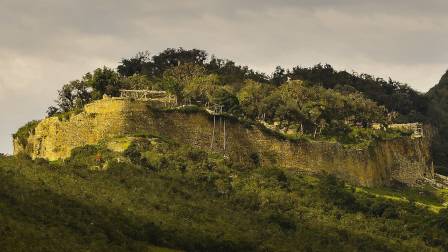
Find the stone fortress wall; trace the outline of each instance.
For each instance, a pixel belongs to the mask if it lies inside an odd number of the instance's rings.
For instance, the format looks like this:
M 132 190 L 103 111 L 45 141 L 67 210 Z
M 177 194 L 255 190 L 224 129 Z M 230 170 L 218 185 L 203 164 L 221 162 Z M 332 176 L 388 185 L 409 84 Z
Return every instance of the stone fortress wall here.
M 226 121 L 226 148 L 224 152 L 224 144 L 223 119 L 216 118 L 214 142 L 212 145 L 213 125 L 213 116 L 203 112 L 191 113 L 154 111 L 151 107 L 163 106 L 163 104 L 155 104 L 150 101 L 135 100 L 126 98 L 105 98 L 86 105 L 82 113 L 72 116 L 69 120 L 63 121 L 55 117 L 46 118 L 37 125 L 34 134 L 30 135 L 26 146 L 22 146 L 18 140 L 14 139 L 14 148 L 15 154 L 22 152 L 29 154 L 32 158 L 45 158 L 51 160 L 61 159 L 69 157 L 73 148 L 89 144 L 95 144 L 104 139 L 144 132 L 167 136 L 180 143 L 186 143 L 204 149 L 214 151 L 227 155 L 230 159 L 245 162 L 250 162 L 250 156 L 256 154 L 260 157 L 260 161 L 266 165 L 277 165 L 286 169 L 295 170 L 303 170 L 311 172 L 328 172 L 355 184 L 370 186 L 379 185 L 386 185 L 395 180 L 412 185 L 425 178 L 432 178 L 434 174 L 431 164 L 429 148 L 429 137 L 418 138 L 404 137 L 397 139 L 378 142 L 366 149 L 359 149 L 347 148 L 338 143 L 316 141 L 296 143 L 270 136 L 256 127 L 245 127 L 241 123 Z

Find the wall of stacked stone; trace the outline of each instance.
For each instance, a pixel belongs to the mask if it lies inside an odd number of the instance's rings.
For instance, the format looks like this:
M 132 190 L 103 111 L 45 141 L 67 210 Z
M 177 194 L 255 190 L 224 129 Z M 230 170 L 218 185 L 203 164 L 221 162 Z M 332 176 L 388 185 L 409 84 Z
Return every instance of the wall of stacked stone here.
M 227 140 L 226 153 L 234 160 L 250 162 L 249 157 L 252 153 L 258 153 L 264 165 L 277 165 L 289 169 L 306 170 L 312 172 L 319 172 L 323 171 L 334 174 L 352 183 L 364 185 L 374 185 L 387 184 L 394 180 L 409 184 L 414 184 L 424 176 L 431 176 L 433 172 L 430 165 L 429 143 L 424 139 L 403 138 L 378 142 L 374 145 L 366 149 L 358 150 L 345 147 L 338 143 L 322 142 L 314 141 L 310 142 L 294 143 L 267 135 L 255 127 L 251 129 L 245 127 L 238 123 L 228 123 L 226 125 Z M 210 149 L 213 124 L 211 117 L 201 114 L 191 114 L 173 113 L 168 116 L 164 115 L 157 118 L 150 118 L 155 124 L 147 123 L 152 126 L 151 130 L 161 133 L 182 142 L 190 143 L 201 148 Z M 215 131 L 214 151 L 223 153 L 223 130 L 221 125 L 218 121 Z
M 71 118 L 67 121 L 61 121 L 57 118 L 46 118 L 36 127 L 35 134 L 31 135 L 26 146 L 21 146 L 15 141 L 16 152 L 24 151 L 34 158 L 41 157 L 52 160 L 69 157 L 73 148 L 89 144 L 95 144 L 106 138 L 127 134 L 144 133 L 166 136 L 180 143 L 184 143 L 207 150 L 224 154 L 237 161 L 244 162 L 252 162 L 250 157 L 256 154 L 264 165 L 277 165 L 286 169 L 299 170 L 306 170 L 312 172 L 319 172 L 323 171 L 334 174 L 352 183 L 369 186 L 387 184 L 394 180 L 409 184 L 414 184 L 423 177 L 432 176 L 433 171 L 430 165 L 429 140 L 425 138 L 402 138 L 386 141 L 381 141 L 366 149 L 358 150 L 347 148 L 340 144 L 336 143 L 312 141 L 308 142 L 294 143 L 268 135 L 256 127 L 248 128 L 237 122 L 226 121 L 226 148 L 224 152 L 224 123 L 223 119 L 216 118 L 214 141 L 212 145 L 213 118 L 205 113 L 155 112 L 149 108 L 153 105 L 140 101 L 133 101 L 126 99 L 113 99 L 109 98 L 94 102 L 85 107 L 85 111 Z

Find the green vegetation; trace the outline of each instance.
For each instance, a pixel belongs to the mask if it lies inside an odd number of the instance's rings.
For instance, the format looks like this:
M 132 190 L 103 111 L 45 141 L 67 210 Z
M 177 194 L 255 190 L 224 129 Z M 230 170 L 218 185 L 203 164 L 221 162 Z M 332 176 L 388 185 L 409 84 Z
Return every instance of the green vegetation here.
M 427 97 L 430 99 L 429 116 L 431 119 L 432 124 L 436 127 L 437 132 L 437 136 L 434 141 L 432 150 L 434 158 L 437 162 L 436 164 L 439 171 L 445 174 L 448 174 L 448 70 L 442 77 L 437 85 L 432 88 L 427 94 Z
M 324 87 L 328 89 L 333 89 L 345 93 L 351 93 L 355 91 L 360 92 L 366 97 L 384 106 L 391 112 L 393 111 L 398 112 L 397 122 L 424 122 L 428 120 L 426 116 L 428 107 L 428 100 L 425 96 L 407 85 L 390 79 L 386 80 L 365 74 L 350 73 L 346 71 L 336 71 L 329 64 L 323 65 L 319 64 L 313 67 L 305 68 L 297 66 L 288 72 L 287 76 L 293 79 L 301 79 Z
M 38 120 L 34 120 L 27 123 L 23 126 L 17 130 L 17 132 L 13 134 L 13 138 L 18 140 L 19 142 L 22 146 L 26 146 L 28 137 L 31 135 L 29 134 L 33 134 L 35 129 L 39 122 Z
M 154 89 L 165 90 L 176 95 L 180 108 L 170 109 L 174 111 L 195 112 L 218 105 L 222 106 L 222 111 L 227 115 L 252 124 L 270 124 L 270 131 L 278 131 L 275 135 L 293 140 L 312 139 L 338 141 L 347 145 L 366 146 L 372 143 L 372 139 L 383 139 L 402 136 L 399 134 L 388 134 L 370 128 L 373 123 L 385 125 L 394 121 L 394 114 L 388 114 L 387 108 L 378 104 L 353 88 L 331 88 L 306 79 L 302 80 L 295 78 L 288 82 L 288 77 L 299 75 L 296 67 L 292 73 L 278 67 L 272 77 L 257 73 L 245 67 L 237 66 L 231 61 L 214 58 L 207 60 L 207 54 L 200 50 L 187 50 L 180 49 L 168 49 L 150 58 L 148 53 L 139 53 L 134 58 L 122 60 L 117 72 L 108 68 L 97 69 L 92 73 L 88 73 L 79 80 L 68 83 L 59 91 L 57 106 L 49 109 L 49 115 L 58 115 L 63 118 L 70 116 L 70 112 L 81 109 L 83 105 L 104 95 L 117 96 L 119 89 Z
M 107 141 L 95 146 L 90 145 L 75 149 L 68 160 L 49 163 L 42 159 L 33 161 L 26 158 L 0 156 L 0 248 L 4 251 L 111 251 L 211 251 L 437 251 L 446 251 L 448 247 L 448 212 L 443 206 L 446 193 L 424 188 L 414 189 L 399 187 L 390 189 L 380 188 L 356 188 L 328 175 L 311 175 L 285 171 L 275 167 L 261 167 L 254 153 L 252 166 L 244 166 L 237 162 L 232 162 L 218 154 L 212 154 L 148 134 L 122 138 L 115 140 L 128 146 L 124 152 L 109 151 Z
M 0 251 L 293 251 L 448 251 L 448 191 L 429 188 L 409 188 L 398 184 L 388 188 L 363 188 L 349 185 L 329 175 L 313 175 L 261 166 L 259 153 L 250 153 L 251 165 L 233 162 L 220 155 L 195 149 L 152 132 L 142 132 L 135 135 L 106 139 L 99 144 L 76 148 L 67 160 L 50 163 L 43 159 L 31 160 L 25 156 L 11 157 L 0 154 Z M 389 129 L 379 130 L 372 127 L 374 123 L 383 126 L 398 122 L 425 122 L 434 125 L 436 136 L 432 148 L 438 170 L 447 174 L 448 160 L 448 71 L 426 96 L 404 84 L 367 75 L 334 70 L 330 65 L 319 65 L 309 68 L 295 67 L 289 70 L 278 66 L 270 76 L 237 65 L 232 61 L 207 56 L 205 50 L 166 49 L 150 58 L 147 52 L 122 60 L 116 71 L 105 66 L 64 85 L 58 92 L 57 104 L 48 109 L 48 116 L 57 116 L 61 122 L 82 111 L 83 105 L 106 96 L 117 96 L 120 89 L 151 89 L 164 90 L 176 95 L 179 107 L 153 108 L 155 112 L 205 113 L 215 105 L 222 106 L 222 116 L 242 123 L 248 127 L 258 127 L 268 134 L 288 141 L 332 141 L 356 148 L 365 148 L 379 140 L 398 138 L 412 133 Z M 39 121 L 31 121 L 13 135 L 24 147 Z
M 271 75 L 256 72 L 245 66 L 240 66 L 230 60 L 221 59 L 214 56 L 208 58 L 206 51 L 195 49 L 190 50 L 169 48 L 150 57 L 148 52 L 139 53 L 135 56 L 121 61 L 116 71 L 105 67 L 96 70 L 63 86 L 59 93 L 56 106 L 51 106 L 48 111 L 49 116 L 78 109 L 87 103 L 100 98 L 104 95 L 117 96 L 119 89 L 152 89 L 165 90 L 177 96 L 179 105 L 197 105 L 201 107 L 217 104 L 223 105 L 223 111 L 238 117 L 253 121 L 263 120 L 271 124 L 276 124 L 278 131 L 288 132 L 289 137 L 337 141 L 351 146 L 364 147 L 369 145 L 373 139 L 386 139 L 403 136 L 400 132 L 392 134 L 369 130 L 370 126 L 374 123 L 385 125 L 392 123 L 421 122 L 431 124 L 434 128 L 433 157 L 438 171 L 448 175 L 448 159 L 447 106 L 446 75 L 441 79 L 440 83 L 425 95 L 414 90 L 407 85 L 390 79 L 386 80 L 369 75 L 337 71 L 327 64 L 306 68 L 298 66 L 288 70 L 278 66 Z

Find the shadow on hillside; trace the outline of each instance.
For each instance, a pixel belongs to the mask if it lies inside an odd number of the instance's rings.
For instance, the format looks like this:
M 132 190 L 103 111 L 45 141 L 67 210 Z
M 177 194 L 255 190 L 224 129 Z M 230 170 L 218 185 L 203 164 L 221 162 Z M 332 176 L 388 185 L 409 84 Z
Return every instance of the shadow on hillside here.
M 88 200 L 82 202 L 54 192 L 51 188 L 43 183 L 34 182 L 27 178 L 19 170 L 3 169 L 0 165 L 0 224 L 0 247 L 5 251 L 18 251 L 22 250 L 47 251 L 114 250 L 139 251 L 148 250 L 148 246 L 154 244 L 160 246 L 177 248 L 188 251 L 258 251 L 265 250 L 274 244 L 264 244 L 264 240 L 270 240 L 272 237 L 263 237 L 263 234 L 271 234 L 263 230 L 263 224 L 256 224 L 252 227 L 234 227 L 241 233 L 253 229 L 259 234 L 251 241 L 229 240 L 225 234 L 230 230 L 222 230 L 220 235 L 197 232 L 193 229 L 189 230 L 169 230 L 155 223 L 159 221 L 139 218 L 134 215 L 125 208 L 120 209 L 100 205 Z M 331 249 L 335 251 L 353 250 L 368 251 L 392 251 L 391 247 L 397 246 L 389 241 L 376 239 L 366 234 L 358 234 L 355 230 L 350 232 L 327 226 L 311 226 L 311 224 L 300 224 L 292 231 L 279 232 L 284 236 L 283 241 L 299 245 L 293 249 L 300 251 L 318 251 Z M 234 212 L 245 217 L 256 223 L 260 217 L 250 211 Z M 208 219 L 208 225 L 219 225 L 218 221 Z M 224 221 L 232 221 L 223 215 Z M 188 221 L 179 217 L 179 221 Z M 236 226 L 240 223 L 231 223 Z

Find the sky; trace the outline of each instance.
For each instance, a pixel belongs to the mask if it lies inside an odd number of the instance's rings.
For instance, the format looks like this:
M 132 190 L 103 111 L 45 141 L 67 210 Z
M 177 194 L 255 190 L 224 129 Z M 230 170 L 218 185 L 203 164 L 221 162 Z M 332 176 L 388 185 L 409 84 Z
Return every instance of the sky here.
M 203 49 L 221 58 L 226 58 L 259 71 L 271 73 L 277 64 L 288 68 L 298 65 L 306 67 L 321 63 L 329 63 L 337 69 L 370 74 L 403 82 L 424 93 L 434 85 L 448 68 L 448 14 L 448 1 L 444 0 L 229 0 L 75 0 L 0 0 L 0 153 L 12 153 L 11 134 L 27 121 L 44 118 L 47 106 L 52 105 L 58 90 L 62 85 L 102 66 L 115 68 L 121 59 L 133 56 L 140 51 L 148 51 L 155 54 L 167 48 Z

